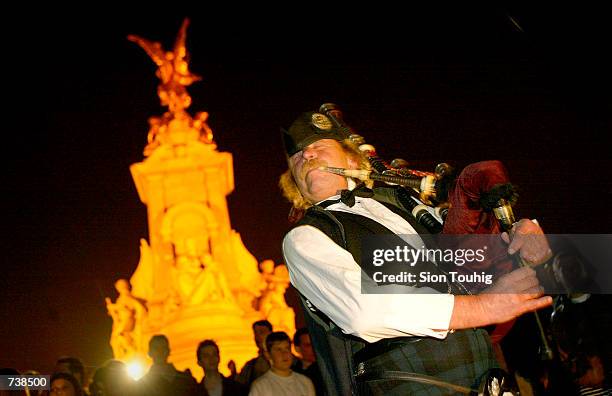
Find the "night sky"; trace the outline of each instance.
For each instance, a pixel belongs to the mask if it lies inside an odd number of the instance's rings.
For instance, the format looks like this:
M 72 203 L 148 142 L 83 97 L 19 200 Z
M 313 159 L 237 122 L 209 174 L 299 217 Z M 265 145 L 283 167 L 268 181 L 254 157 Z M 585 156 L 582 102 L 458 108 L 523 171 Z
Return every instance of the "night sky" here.
M 609 28 L 599 21 L 600 10 L 574 6 L 537 10 L 527 5 L 502 8 L 447 8 L 434 10 L 360 9 L 357 16 L 323 7 L 273 15 L 273 10 L 245 10 L 239 17 L 229 11 L 167 12 L 161 9 L 154 15 L 82 12 L 80 16 L 26 18 L 11 37 L 10 61 L 13 72 L 6 75 L 5 95 L 16 107 L 5 113 L 4 179 L 3 276 L 0 280 L 0 366 L 49 371 L 58 355 L 76 355 L 92 370 L 112 356 L 108 342 L 111 326 L 103 298 L 115 298 L 114 280 L 131 276 L 139 259 L 139 238 L 148 238 L 146 207 L 140 202 L 128 166 L 143 159 L 149 117 L 163 114 L 156 92 L 158 82 L 152 60 L 125 36 L 133 33 L 171 48 L 184 16 L 191 16 L 187 45 L 191 58 L 190 70 L 204 78 L 188 88 L 193 100 L 190 112 L 208 111 L 218 150 L 233 153 L 236 190 L 228 197 L 232 227 L 240 233 L 247 248 L 260 261 L 269 258 L 281 263 L 280 241 L 286 230 L 289 205 L 283 201 L 276 183 L 285 166 L 278 127 L 288 126 L 299 113 L 334 101 L 344 110 L 345 120 L 387 159 L 406 158 L 416 169 L 431 170 L 439 161 L 461 166 L 480 160 L 501 159 L 522 193 L 514 212 L 521 217 L 537 218 L 548 233 L 610 233 L 609 203 L 612 196 L 610 141 Z

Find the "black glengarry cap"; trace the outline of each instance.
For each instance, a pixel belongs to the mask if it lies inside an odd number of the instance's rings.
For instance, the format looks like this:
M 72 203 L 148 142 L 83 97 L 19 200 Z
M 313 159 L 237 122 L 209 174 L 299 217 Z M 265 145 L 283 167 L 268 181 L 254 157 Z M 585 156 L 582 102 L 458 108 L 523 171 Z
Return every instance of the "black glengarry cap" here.
M 344 129 L 337 128 L 333 123 L 326 115 L 314 111 L 310 111 L 301 114 L 292 124 L 288 130 L 281 128 L 285 150 L 289 157 L 300 151 L 305 147 L 321 139 L 332 139 L 341 141 L 349 137 L 348 132 Z

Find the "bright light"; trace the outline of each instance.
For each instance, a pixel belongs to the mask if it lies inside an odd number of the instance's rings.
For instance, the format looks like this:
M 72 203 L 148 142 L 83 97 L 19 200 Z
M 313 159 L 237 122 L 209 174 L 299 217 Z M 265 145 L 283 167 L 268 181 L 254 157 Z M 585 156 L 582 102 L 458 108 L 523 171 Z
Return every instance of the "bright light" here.
M 127 371 L 129 376 L 135 380 L 139 380 L 144 374 L 144 368 L 142 364 L 137 361 L 133 361 L 127 364 Z

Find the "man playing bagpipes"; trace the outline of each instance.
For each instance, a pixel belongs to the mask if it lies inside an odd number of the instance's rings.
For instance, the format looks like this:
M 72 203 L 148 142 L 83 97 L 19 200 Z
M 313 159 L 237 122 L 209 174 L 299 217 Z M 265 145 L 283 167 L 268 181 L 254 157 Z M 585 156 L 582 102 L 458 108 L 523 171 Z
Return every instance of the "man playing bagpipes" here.
M 412 236 L 424 247 L 429 232 L 410 211 L 415 199 L 402 193 L 403 188 L 372 190 L 358 180 L 333 173 L 334 169 L 370 171 L 371 163 L 349 138 L 349 131 L 329 113 L 310 111 L 300 115 L 287 130 L 282 129 L 289 169 L 281 178 L 281 188 L 296 210 L 304 213 L 285 237 L 282 246 L 292 283 L 301 295 L 307 321 L 328 394 L 396 394 L 409 395 L 467 394 L 485 386 L 493 394 L 503 386 L 500 380 L 486 376 L 498 367 L 485 326 L 507 322 L 521 315 L 551 305 L 552 298 L 545 295 L 534 270 L 528 266 L 516 269 L 505 268 L 493 284 L 476 293 L 446 277 L 444 282 L 407 282 L 378 284 L 374 279 L 368 263 L 362 260 L 364 238 L 384 235 L 406 244 L 399 236 Z M 496 237 L 509 253 L 515 252 L 527 263 L 533 265 L 547 261 L 552 255 L 539 224 L 523 218 L 511 226 L 507 235 Z M 449 216 L 459 216 L 461 221 L 447 219 L 460 231 L 476 232 L 488 219 L 473 218 L 467 213 L 449 211 Z M 422 260 L 411 267 L 413 271 L 435 275 L 442 280 L 448 273 L 436 262 Z

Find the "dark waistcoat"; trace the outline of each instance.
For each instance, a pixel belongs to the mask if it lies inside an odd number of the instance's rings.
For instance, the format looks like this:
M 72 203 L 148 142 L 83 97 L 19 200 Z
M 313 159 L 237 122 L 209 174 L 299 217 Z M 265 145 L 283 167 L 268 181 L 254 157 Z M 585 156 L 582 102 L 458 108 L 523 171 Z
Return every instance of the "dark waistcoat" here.
M 358 370 L 357 364 L 368 361 L 377 363 L 376 369 L 384 368 L 387 363 L 379 363 L 394 350 L 398 350 L 404 345 L 409 345 L 410 353 L 428 355 L 434 350 L 445 347 L 445 341 L 453 344 L 452 348 L 458 350 L 469 349 L 468 344 L 475 344 L 473 330 L 450 336 L 448 340 L 435 340 L 430 338 L 404 337 L 384 339 L 374 343 L 369 343 L 357 337 L 345 334 L 333 322 L 301 295 L 306 320 L 325 384 L 327 395 L 356 395 L 361 386 L 356 383 L 355 376 Z M 337 211 L 329 211 L 320 206 L 313 206 L 306 211 L 305 215 L 295 226 L 310 225 L 319 229 L 340 246 L 350 252 L 355 260 L 366 274 L 371 275 L 371 267 L 362 262 L 362 238 L 374 235 L 385 235 L 390 236 L 381 242 L 389 245 L 380 248 L 392 248 L 406 243 L 388 229 L 375 221 L 360 215 Z M 381 202 L 389 209 L 409 222 L 429 248 L 433 242 L 427 238 L 428 233 L 426 229 L 416 222 L 413 216 L 400 208 L 387 202 Z M 416 287 L 429 286 L 443 293 L 464 294 L 463 286 L 450 283 L 437 283 L 432 284 L 422 283 Z M 430 262 L 421 261 L 415 265 L 415 271 L 429 271 L 433 273 L 444 273 L 443 269 Z M 483 367 L 491 365 L 491 352 L 486 350 L 481 359 Z M 476 338 L 481 350 L 486 348 L 481 346 L 486 344 L 481 330 Z M 459 353 L 457 358 L 464 361 L 467 354 Z M 398 369 L 395 361 L 389 369 Z M 403 367 L 411 372 L 415 369 Z M 390 267 L 387 271 L 394 272 Z M 434 375 L 438 373 L 423 373 Z M 473 356 L 470 351 L 467 355 Z M 453 365 L 452 372 L 456 371 Z

